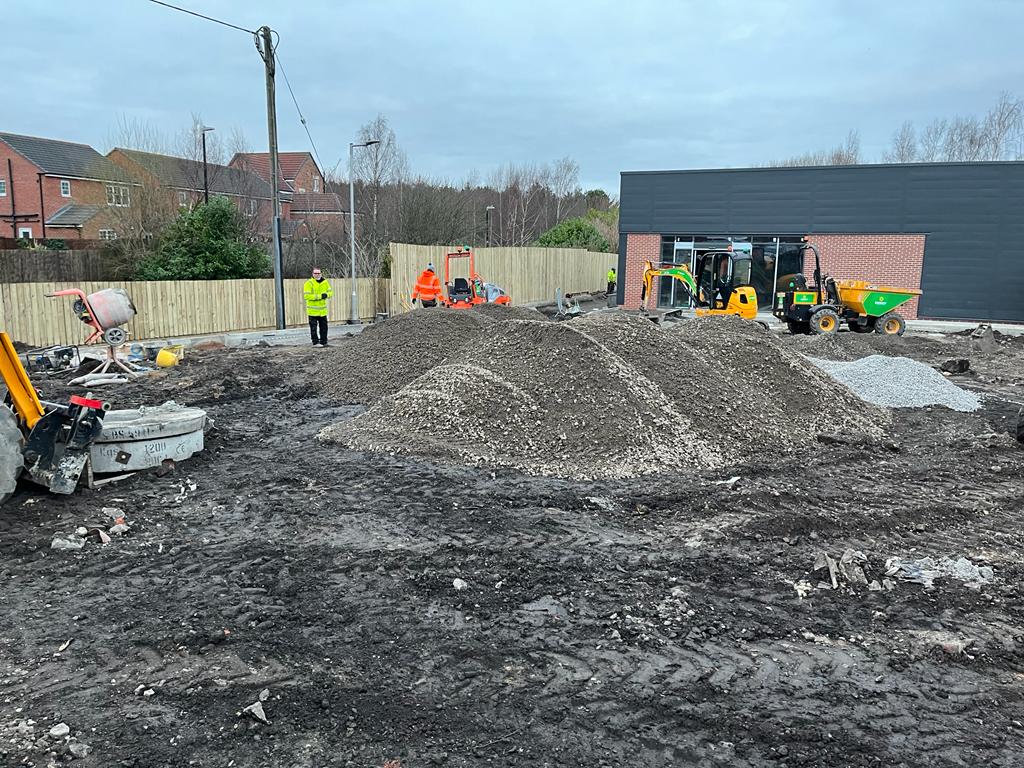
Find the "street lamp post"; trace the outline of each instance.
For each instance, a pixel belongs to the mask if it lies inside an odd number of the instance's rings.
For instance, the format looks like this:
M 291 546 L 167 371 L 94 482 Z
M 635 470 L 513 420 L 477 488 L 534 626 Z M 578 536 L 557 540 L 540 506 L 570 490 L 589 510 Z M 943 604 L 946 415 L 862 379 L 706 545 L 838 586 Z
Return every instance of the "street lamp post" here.
M 491 211 L 495 209 L 495 206 L 491 205 L 487 205 L 485 210 L 486 214 L 487 239 L 486 241 L 487 247 L 491 247 Z
M 204 204 L 208 204 L 209 200 L 208 185 L 207 160 L 206 133 L 215 130 L 215 128 L 205 126 L 201 128 L 203 159 L 203 172 L 204 194 Z
M 351 281 L 351 305 L 350 322 L 354 325 L 359 324 L 358 304 L 356 274 L 356 249 L 355 226 L 355 215 L 354 172 L 353 168 L 354 148 L 359 147 L 367 147 L 381 142 L 377 140 L 359 143 L 349 142 L 349 199 L 350 207 L 349 215 L 350 229 Z

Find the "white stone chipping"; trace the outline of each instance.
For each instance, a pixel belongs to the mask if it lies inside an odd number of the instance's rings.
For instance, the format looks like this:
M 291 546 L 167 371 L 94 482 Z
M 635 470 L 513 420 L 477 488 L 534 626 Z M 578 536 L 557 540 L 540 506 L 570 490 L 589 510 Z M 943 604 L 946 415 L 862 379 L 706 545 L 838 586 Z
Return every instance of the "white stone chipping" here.
M 956 411 L 967 412 L 978 410 L 981 406 L 980 396 L 955 385 L 932 367 L 909 358 L 873 355 L 850 362 L 845 362 L 808 358 L 814 364 L 843 384 L 866 402 L 892 408 L 913 408 L 934 405 L 942 405 Z

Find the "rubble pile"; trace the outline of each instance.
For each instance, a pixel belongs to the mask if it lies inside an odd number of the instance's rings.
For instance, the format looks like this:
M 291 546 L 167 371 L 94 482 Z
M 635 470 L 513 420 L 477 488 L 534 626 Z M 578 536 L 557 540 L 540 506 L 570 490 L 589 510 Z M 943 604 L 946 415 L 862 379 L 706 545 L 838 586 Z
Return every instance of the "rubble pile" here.
M 788 350 L 756 324 L 726 319 L 692 320 L 663 330 L 646 320 L 617 313 L 596 314 L 568 323 L 520 320 L 491 321 L 474 314 L 425 311 L 389 321 L 348 349 L 346 365 L 329 370 L 328 395 L 349 402 L 374 403 L 366 413 L 322 430 L 320 439 L 360 450 L 417 456 L 476 465 L 515 468 L 531 474 L 589 479 L 629 477 L 681 468 L 716 469 L 733 463 L 769 461 L 814 442 L 816 433 L 843 431 L 879 438 L 888 419 L 884 412 L 869 405 L 799 355 Z M 417 357 L 417 367 L 405 364 L 412 348 L 431 348 L 431 353 Z M 367 375 L 378 365 L 388 370 Z
M 370 326 L 348 344 L 337 347 L 321 358 L 320 379 L 325 382 L 325 395 L 339 401 L 354 404 L 368 404 L 410 382 L 434 367 L 460 358 L 464 349 L 471 346 L 477 335 L 494 321 L 499 313 L 431 308 L 397 315 L 383 323 Z

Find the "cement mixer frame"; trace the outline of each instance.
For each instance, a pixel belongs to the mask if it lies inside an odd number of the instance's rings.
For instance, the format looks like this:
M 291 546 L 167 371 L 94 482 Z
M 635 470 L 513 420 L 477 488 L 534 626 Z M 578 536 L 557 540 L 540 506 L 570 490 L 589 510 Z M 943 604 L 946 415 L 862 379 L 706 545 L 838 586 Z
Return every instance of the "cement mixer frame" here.
M 72 296 L 76 297 L 73 307 L 76 316 L 93 330 L 84 343 L 91 344 L 101 341 L 107 345 L 107 359 L 95 373 L 102 374 L 107 373 L 112 365 L 133 376 L 137 372 L 130 364 L 122 361 L 117 357 L 116 349 L 126 343 L 129 337 L 128 331 L 121 326 L 125 322 L 114 324 L 105 324 L 101 321 L 102 313 L 97 313 L 93 307 L 87 294 L 80 289 L 72 288 L 44 294 L 48 297 Z M 133 317 L 136 310 L 126 292 L 121 291 L 126 297 Z

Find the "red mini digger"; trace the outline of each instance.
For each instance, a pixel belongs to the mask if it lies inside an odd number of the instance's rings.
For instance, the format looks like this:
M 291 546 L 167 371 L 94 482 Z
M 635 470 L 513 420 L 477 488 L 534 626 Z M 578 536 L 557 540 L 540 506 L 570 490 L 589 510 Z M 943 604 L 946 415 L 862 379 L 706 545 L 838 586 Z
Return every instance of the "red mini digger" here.
M 481 304 L 490 303 L 505 305 L 511 305 L 511 298 L 498 286 L 484 282 L 483 278 L 476 272 L 473 252 L 468 246 L 459 248 L 454 252 L 447 253 L 445 259 L 445 275 L 444 286 L 446 296 L 442 297 L 442 305 L 454 309 L 470 309 Z M 468 277 L 451 277 L 453 259 L 465 259 L 469 259 Z

